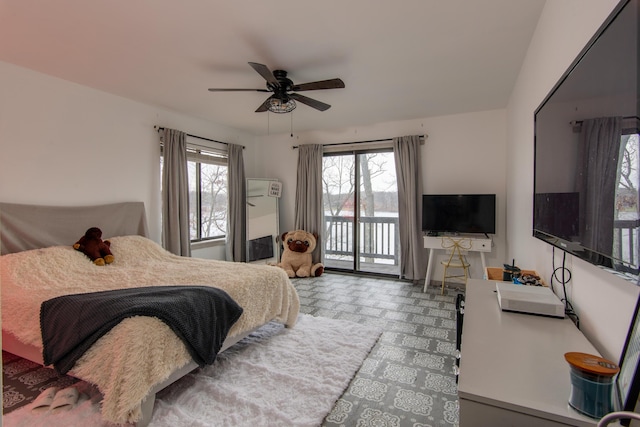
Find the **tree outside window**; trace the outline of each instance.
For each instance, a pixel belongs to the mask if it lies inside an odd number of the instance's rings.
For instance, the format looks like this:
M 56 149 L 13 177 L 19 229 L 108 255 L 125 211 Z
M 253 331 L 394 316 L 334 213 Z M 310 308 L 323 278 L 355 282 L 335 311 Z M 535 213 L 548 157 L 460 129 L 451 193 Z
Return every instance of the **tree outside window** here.
M 190 238 L 191 242 L 224 238 L 226 234 L 228 197 L 227 191 L 228 185 L 227 180 L 228 174 L 227 157 L 226 153 L 204 150 L 200 148 L 187 147 L 189 194 L 189 220 Z M 163 164 L 161 156 L 161 172 Z

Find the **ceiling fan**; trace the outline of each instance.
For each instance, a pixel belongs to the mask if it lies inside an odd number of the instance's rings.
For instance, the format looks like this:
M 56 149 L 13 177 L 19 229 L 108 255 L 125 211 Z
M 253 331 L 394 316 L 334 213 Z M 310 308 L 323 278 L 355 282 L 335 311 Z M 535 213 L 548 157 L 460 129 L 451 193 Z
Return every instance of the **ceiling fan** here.
M 273 94 L 262 103 L 255 112 L 262 112 L 269 111 L 277 113 L 287 113 L 296 108 L 295 100 L 323 112 L 332 106 L 322 102 L 294 92 L 326 89 L 345 88 L 344 82 L 339 78 L 300 84 L 294 84 L 287 76 L 287 71 L 281 70 L 274 70 L 272 73 L 267 66 L 249 61 L 249 65 L 266 80 L 266 89 L 245 89 L 223 88 L 209 88 L 208 90 L 214 92 L 248 91 L 267 92 L 273 92 Z

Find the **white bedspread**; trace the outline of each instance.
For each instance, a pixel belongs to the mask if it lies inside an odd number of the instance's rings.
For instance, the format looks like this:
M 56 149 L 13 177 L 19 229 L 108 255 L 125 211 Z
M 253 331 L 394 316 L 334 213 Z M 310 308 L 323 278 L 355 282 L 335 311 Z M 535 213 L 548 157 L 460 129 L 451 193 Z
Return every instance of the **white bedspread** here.
M 274 319 L 290 327 L 295 325 L 299 310 L 298 296 L 285 271 L 277 267 L 180 257 L 171 254 L 151 240 L 138 236 L 110 237 L 112 251 L 115 257 L 114 263 L 102 267 L 94 265 L 86 256 L 70 247 L 59 246 L 0 256 L 0 283 L 2 287 L 2 329 L 11 333 L 24 343 L 42 348 L 39 318 L 40 305 L 45 300 L 62 295 L 132 287 L 163 285 L 209 285 L 225 290 L 245 311 L 229 333 L 229 337 L 241 334 Z M 114 423 L 134 422 L 139 419 L 141 402 L 154 385 L 161 383 L 175 370 L 187 364 L 191 359 L 182 341 L 160 320 L 150 317 L 133 317 L 125 320 L 100 339 L 76 364 L 72 370 L 74 376 L 96 384 L 104 395 L 102 410 L 103 418 Z

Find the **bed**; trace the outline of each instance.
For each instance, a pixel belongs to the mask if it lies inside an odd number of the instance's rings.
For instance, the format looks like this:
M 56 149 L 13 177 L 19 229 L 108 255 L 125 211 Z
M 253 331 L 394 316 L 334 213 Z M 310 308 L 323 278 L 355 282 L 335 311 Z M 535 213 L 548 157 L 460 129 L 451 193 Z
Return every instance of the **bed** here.
M 43 347 L 39 313 L 42 302 L 63 295 L 154 286 L 209 286 L 221 289 L 242 307 L 243 313 L 230 329 L 222 346 L 223 351 L 259 327 L 271 321 L 278 321 L 289 327 L 295 326 L 299 310 L 299 297 L 284 271 L 272 266 L 238 263 L 174 256 L 148 238 L 144 207 L 139 201 L 106 205 L 79 207 L 49 207 L 0 203 L 0 279 L 2 298 L 2 342 L 4 350 L 41 364 Z M 198 366 L 193 360 L 183 342 L 166 324 L 154 317 L 137 316 L 125 319 L 98 340 L 76 362 L 69 374 L 96 385 L 103 394 L 102 415 L 105 420 L 118 424 L 133 423 L 144 427 L 150 420 L 156 393 Z M 103 229 L 103 239 L 110 239 L 115 261 L 107 266 L 96 266 L 86 256 L 72 248 L 73 243 L 92 225 Z

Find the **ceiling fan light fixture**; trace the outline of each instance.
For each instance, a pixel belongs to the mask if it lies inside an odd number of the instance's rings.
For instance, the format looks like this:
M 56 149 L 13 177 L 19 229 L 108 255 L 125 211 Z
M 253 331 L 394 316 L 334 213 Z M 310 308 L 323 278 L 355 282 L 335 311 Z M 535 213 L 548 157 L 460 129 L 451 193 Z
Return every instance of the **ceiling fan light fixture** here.
M 325 111 L 332 106 L 312 98 L 302 95 L 296 92 L 305 91 L 345 88 L 345 84 L 341 79 L 337 78 L 300 84 L 294 84 L 287 76 L 287 71 L 283 70 L 274 70 L 273 72 L 265 65 L 253 62 L 249 62 L 250 66 L 263 77 L 266 82 L 266 89 L 220 88 L 209 88 L 209 91 L 214 92 L 254 91 L 261 92 L 273 92 L 271 96 L 261 103 L 255 111 L 257 113 L 269 111 L 280 114 L 292 112 L 297 106 L 296 101 L 320 111 Z
M 267 105 L 267 109 L 271 112 L 280 114 L 284 113 L 288 113 L 292 111 L 296 108 L 296 104 L 294 100 L 290 99 L 286 101 L 286 102 L 280 99 L 276 98 L 271 98 Z

